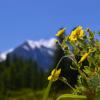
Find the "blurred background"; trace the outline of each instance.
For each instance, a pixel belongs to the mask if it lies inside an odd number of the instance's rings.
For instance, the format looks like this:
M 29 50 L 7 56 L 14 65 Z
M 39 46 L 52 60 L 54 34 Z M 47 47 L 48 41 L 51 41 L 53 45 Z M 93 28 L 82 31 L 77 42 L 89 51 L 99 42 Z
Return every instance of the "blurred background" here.
M 74 0 L 49 0 L 51 1 L 43 0 L 0 0 L 0 100 L 41 100 L 41 98 L 46 87 L 48 83 L 48 82 L 47 78 L 50 73 L 50 72 L 56 65 L 60 58 L 64 55 L 62 50 L 61 49 L 55 42 L 55 35 L 60 28 L 66 28 L 66 33 L 69 34 L 73 28 L 79 25 L 83 26 L 84 29 L 89 28 L 96 32 L 100 31 L 100 20 L 99 22 L 100 16 L 100 1 L 98 0 L 86 0 L 82 1 L 78 0 L 72 1 Z M 59 65 L 63 67 L 63 74 L 60 75 L 67 77 L 70 84 L 73 86 L 75 85 L 77 77 L 77 72 L 73 72 L 69 67 L 69 65 L 72 62 L 68 59 L 66 59 Z M 53 91 L 51 94 L 50 100 L 55 100 L 55 98 L 52 98 L 53 96 L 57 91 L 62 92 L 61 90 L 65 91 L 66 89 L 69 93 L 69 87 L 65 86 L 66 85 L 58 81 L 53 84 L 51 91 Z M 97 37 L 99 40 L 98 36 Z

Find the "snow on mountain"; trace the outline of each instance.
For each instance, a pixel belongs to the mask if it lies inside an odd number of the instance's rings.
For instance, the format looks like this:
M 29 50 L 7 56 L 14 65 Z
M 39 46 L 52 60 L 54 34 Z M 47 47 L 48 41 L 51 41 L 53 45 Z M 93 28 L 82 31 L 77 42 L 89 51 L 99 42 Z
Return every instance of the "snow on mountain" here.
M 26 42 L 30 47 L 34 49 L 36 47 L 41 48 L 39 47 L 44 46 L 48 48 L 51 48 L 55 46 L 55 41 L 54 43 L 55 39 L 53 37 L 52 39 L 46 40 L 42 39 L 38 41 L 28 40 L 26 40 Z
M 24 59 L 32 59 L 36 61 L 40 67 L 45 69 L 45 70 L 49 68 L 51 65 L 52 67 L 53 61 L 53 57 L 56 46 L 54 41 L 56 40 L 53 38 L 52 39 L 46 40 L 43 39 L 38 41 L 28 40 L 23 43 L 14 49 L 10 52 L 2 53 L 0 55 L 0 60 L 2 57 L 4 61 L 5 60 L 8 53 L 12 59 L 14 56 L 20 57 Z M 1 59 L 0 61 L 2 61 Z
M 3 52 L 0 53 L 0 62 L 3 61 L 5 61 L 7 57 L 7 54 L 12 52 L 13 50 L 14 49 L 10 49 L 10 50 Z
M 6 54 L 2 53 L 0 53 L 0 62 L 6 60 Z

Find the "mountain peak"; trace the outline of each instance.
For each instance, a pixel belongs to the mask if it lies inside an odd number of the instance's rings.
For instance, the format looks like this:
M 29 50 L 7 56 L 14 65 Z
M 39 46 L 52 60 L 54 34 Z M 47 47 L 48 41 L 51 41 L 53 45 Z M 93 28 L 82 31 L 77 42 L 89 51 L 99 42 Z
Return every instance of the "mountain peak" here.
M 52 38 L 48 40 L 42 39 L 38 41 L 28 40 L 27 39 L 24 43 L 24 48 L 28 49 L 27 46 L 32 49 L 37 48 L 41 48 L 43 46 L 49 48 L 54 48 L 55 44 L 54 40 L 55 42 L 55 40 L 56 39 Z
M 48 40 L 46 40 L 42 39 L 38 41 L 28 40 L 25 41 L 25 42 L 18 46 L 16 48 L 9 52 L 5 52 L 0 54 L 0 61 L 2 61 L 6 60 L 7 56 L 8 53 L 9 53 L 9 57 L 11 57 L 13 59 L 14 56 L 17 55 L 15 56 L 20 57 L 24 59 L 31 59 L 36 61 L 40 67 L 45 68 L 43 69 L 48 69 L 51 65 L 52 67 L 53 61 L 54 52 L 56 48 L 56 43 L 54 42 L 55 40 L 56 39 L 52 38 Z

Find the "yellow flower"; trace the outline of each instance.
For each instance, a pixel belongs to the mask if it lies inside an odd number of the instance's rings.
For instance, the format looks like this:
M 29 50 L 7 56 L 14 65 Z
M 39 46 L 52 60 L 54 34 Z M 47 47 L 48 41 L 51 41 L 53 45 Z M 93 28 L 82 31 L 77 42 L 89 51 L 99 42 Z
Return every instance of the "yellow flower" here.
M 50 76 L 48 76 L 48 80 L 50 80 L 54 81 L 58 80 L 59 76 L 61 72 L 61 67 L 60 69 L 56 70 L 58 69 L 53 69 Z
M 59 37 L 64 34 L 65 30 L 65 28 L 62 29 L 61 29 L 57 32 L 56 36 Z
M 69 35 L 69 40 L 75 42 L 73 41 L 77 41 L 77 38 L 82 38 L 84 35 L 84 31 L 81 26 L 79 26 L 74 30 L 72 31 L 70 37 Z
M 88 56 L 90 53 L 89 51 L 88 53 L 86 53 L 83 55 L 78 63 L 80 63 L 84 61 Z

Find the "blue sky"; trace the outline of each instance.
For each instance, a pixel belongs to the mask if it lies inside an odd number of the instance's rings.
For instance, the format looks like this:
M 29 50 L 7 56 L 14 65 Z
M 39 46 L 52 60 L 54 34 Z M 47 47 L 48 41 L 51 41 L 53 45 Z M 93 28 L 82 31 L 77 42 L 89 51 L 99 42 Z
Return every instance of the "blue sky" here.
M 93 31 L 97 31 L 100 30 L 100 0 L 0 0 L 0 51 L 4 51 L 15 47 L 20 44 L 24 41 L 28 39 L 37 40 L 44 38 L 44 39 L 48 39 L 54 37 L 55 34 L 60 27 L 66 27 L 68 30 L 69 31 L 74 27 L 78 25 L 82 25 L 84 28 L 88 27 L 92 29 Z

